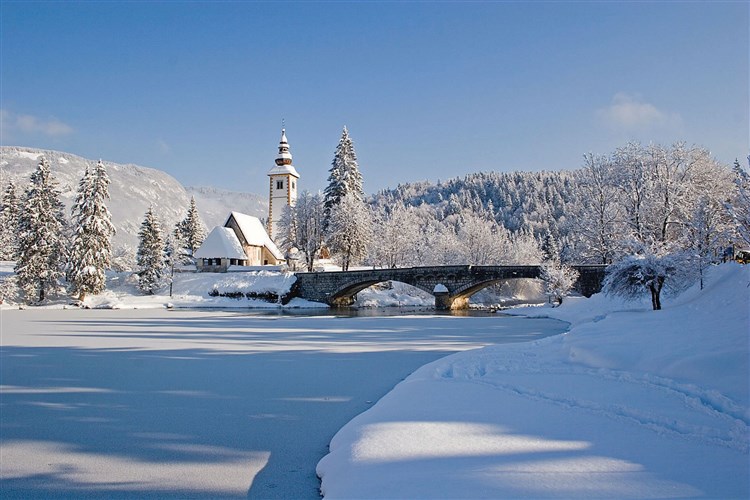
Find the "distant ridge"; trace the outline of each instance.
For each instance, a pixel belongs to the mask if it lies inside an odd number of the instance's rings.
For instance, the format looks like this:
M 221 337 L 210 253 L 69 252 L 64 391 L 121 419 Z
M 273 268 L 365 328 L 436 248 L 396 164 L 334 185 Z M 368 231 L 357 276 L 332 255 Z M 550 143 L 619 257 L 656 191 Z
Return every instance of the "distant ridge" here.
M 171 230 L 175 223 L 185 217 L 188 208 L 190 197 L 194 195 L 201 218 L 208 228 L 223 224 L 231 211 L 238 211 L 261 218 L 267 216 L 267 199 L 255 194 L 228 191 L 211 187 L 184 187 L 174 178 L 161 170 L 130 164 L 120 164 L 104 160 L 111 182 L 109 208 L 117 233 L 113 240 L 114 248 L 123 247 L 137 248 L 137 236 L 144 214 L 151 204 L 161 221 Z M 80 180 L 87 165 L 94 165 L 98 161 L 63 152 L 25 147 L 0 146 L 0 189 L 4 189 L 10 179 L 16 184 L 20 193 L 26 186 L 42 155 L 46 157 L 62 194 L 62 201 L 66 204 L 68 216 Z

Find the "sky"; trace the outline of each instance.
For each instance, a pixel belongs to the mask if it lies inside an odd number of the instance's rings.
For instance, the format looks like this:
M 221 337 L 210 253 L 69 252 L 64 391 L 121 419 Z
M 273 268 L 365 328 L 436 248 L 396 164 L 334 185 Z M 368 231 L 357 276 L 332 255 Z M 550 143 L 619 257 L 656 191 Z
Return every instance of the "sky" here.
M 632 140 L 669 144 L 680 140 L 706 147 L 724 164 L 747 157 L 749 148 L 749 2 L 221 2 L 37 2 L 0 0 L 0 144 L 60 150 L 93 159 L 134 164 L 165 170 L 187 186 L 211 186 L 265 195 L 268 171 L 274 164 L 283 120 L 303 190 L 323 190 L 342 128 L 347 126 L 355 146 L 367 193 L 408 182 L 444 180 L 480 171 L 555 170 L 580 168 L 585 152 L 608 153 Z

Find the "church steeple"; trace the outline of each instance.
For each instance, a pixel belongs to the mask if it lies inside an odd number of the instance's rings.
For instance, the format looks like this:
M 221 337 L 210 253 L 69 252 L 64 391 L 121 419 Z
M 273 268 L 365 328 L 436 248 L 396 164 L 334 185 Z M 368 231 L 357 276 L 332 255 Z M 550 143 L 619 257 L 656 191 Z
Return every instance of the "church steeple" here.
M 285 165 L 292 165 L 292 156 L 289 150 L 289 145 L 286 136 L 284 127 L 282 128 L 281 135 L 281 139 L 279 145 L 279 151 L 278 156 L 275 161 L 276 165 L 280 166 Z
M 284 128 L 282 128 L 277 158 L 275 160 L 275 166 L 268 173 L 270 184 L 268 226 L 268 232 L 272 239 L 276 241 L 277 235 L 277 227 L 283 213 L 284 207 L 289 206 L 295 206 L 297 198 L 297 181 L 300 177 L 292 163 L 292 157 Z

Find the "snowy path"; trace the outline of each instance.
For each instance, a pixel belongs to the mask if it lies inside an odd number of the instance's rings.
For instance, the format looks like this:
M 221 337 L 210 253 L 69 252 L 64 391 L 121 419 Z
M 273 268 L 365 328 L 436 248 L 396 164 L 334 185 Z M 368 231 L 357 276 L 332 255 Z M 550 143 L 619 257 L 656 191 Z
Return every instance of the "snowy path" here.
M 440 318 L 422 317 L 380 318 L 250 318 L 231 313 L 171 312 L 160 310 L 112 311 L 48 310 L 8 311 L 0 311 L 1 340 L 0 365 L 0 497 L 15 497 L 240 497 L 317 498 L 319 484 L 314 471 L 334 433 L 355 416 L 368 408 L 410 372 L 449 353 L 499 342 L 529 340 L 564 329 L 561 322 L 515 318 Z

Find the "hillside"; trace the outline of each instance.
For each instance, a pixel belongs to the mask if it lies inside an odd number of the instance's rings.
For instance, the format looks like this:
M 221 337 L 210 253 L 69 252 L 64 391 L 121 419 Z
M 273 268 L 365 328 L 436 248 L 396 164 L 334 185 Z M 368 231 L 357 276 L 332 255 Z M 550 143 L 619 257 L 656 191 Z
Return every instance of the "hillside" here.
M 114 247 L 136 247 L 138 231 L 144 214 L 151 204 L 162 221 L 170 227 L 185 216 L 191 195 L 195 197 L 201 217 L 208 228 L 222 224 L 230 211 L 239 211 L 259 217 L 266 217 L 266 199 L 255 194 L 232 192 L 209 187 L 183 187 L 176 179 L 164 172 L 156 169 L 129 164 L 117 164 L 105 160 L 111 182 L 109 207 L 117 233 L 114 238 Z M 3 189 L 9 180 L 13 181 L 20 190 L 24 189 L 41 156 L 45 156 L 50 164 L 52 173 L 59 185 L 63 201 L 68 209 L 72 205 L 78 183 L 87 165 L 94 165 L 97 160 L 83 158 L 69 153 L 21 147 L 0 147 L 0 183 Z

